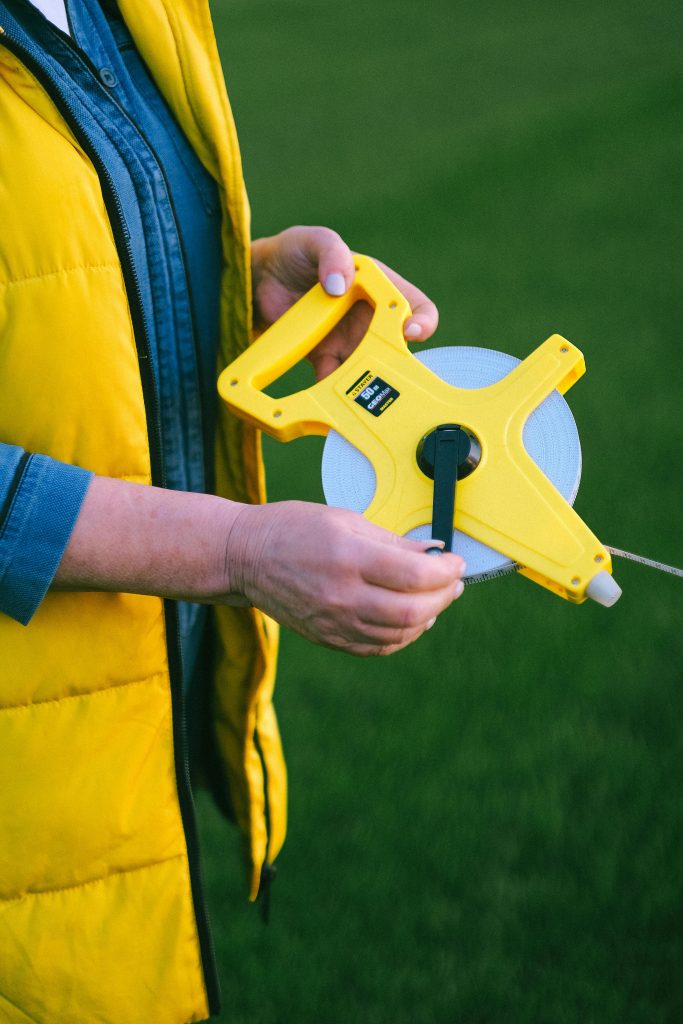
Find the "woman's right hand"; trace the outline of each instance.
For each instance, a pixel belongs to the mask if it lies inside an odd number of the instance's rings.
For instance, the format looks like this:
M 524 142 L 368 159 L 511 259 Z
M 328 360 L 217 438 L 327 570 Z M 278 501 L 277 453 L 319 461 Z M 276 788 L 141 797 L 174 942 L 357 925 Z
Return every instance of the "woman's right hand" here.
M 242 594 L 249 602 L 313 642 L 359 656 L 391 654 L 410 644 L 432 625 L 436 617 L 462 593 L 463 559 L 451 553 L 433 559 L 424 553 L 436 543 L 406 540 L 367 521 L 358 513 L 305 502 L 289 501 L 260 506 L 242 506 L 232 525 L 225 547 L 226 589 L 230 595 Z

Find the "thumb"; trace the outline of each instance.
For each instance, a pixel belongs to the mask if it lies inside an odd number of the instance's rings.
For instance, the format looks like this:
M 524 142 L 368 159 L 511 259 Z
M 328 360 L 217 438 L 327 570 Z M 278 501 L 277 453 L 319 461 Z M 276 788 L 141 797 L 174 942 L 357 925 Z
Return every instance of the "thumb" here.
M 318 269 L 318 278 L 328 295 L 337 297 L 346 294 L 353 281 L 355 271 L 353 254 L 348 246 L 336 232 L 325 228 L 319 228 L 309 234 L 309 242 L 310 246 L 308 254 L 317 265 Z

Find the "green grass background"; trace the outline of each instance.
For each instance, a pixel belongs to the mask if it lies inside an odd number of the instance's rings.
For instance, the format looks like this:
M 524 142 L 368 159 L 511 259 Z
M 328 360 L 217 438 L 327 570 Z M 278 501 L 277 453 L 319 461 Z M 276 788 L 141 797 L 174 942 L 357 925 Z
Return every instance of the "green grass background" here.
M 310 646 L 292 634 L 284 635 L 277 702 L 290 769 L 291 821 L 267 929 L 244 897 L 238 841 L 205 799 L 199 798 L 208 894 L 224 994 L 223 1021 L 254 1024 L 670 1024 L 683 1021 L 683 633 L 683 581 L 617 561 L 624 598 L 612 609 L 571 606 L 518 576 L 471 588 L 417 645 L 390 659 L 360 661 Z M 296 223 L 329 223 L 357 249 L 379 256 L 424 287 L 440 306 L 441 325 L 434 343 L 490 346 L 522 357 L 555 330 L 583 348 L 589 373 L 567 394 L 583 441 L 584 471 L 576 508 L 603 541 L 681 565 L 681 318 L 677 295 L 681 262 L 681 10 L 679 0 L 531 3 L 370 0 L 325 5 L 306 0 L 214 0 L 214 17 L 240 135 L 257 236 Z M 267 444 L 271 498 L 320 498 L 318 439 Z

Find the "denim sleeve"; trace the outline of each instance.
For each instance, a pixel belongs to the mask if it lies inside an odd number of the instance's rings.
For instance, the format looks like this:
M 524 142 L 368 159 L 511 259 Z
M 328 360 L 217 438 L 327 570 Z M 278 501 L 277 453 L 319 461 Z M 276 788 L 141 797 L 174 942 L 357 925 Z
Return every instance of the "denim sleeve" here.
M 58 567 L 72 531 L 93 474 L 78 467 L 59 462 L 46 456 L 28 453 L 15 445 L 0 444 L 0 611 L 26 626 L 43 600 Z

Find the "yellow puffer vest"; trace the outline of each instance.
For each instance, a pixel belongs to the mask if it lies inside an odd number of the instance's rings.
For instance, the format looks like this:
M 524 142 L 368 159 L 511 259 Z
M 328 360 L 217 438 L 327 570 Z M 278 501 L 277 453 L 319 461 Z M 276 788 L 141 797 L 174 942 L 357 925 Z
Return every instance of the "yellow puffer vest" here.
M 174 655 L 168 648 L 164 603 L 157 598 L 120 594 L 57 593 L 48 595 L 27 628 L 0 614 L 0 1022 L 57 1024 L 175 1024 L 204 1020 L 216 1007 L 215 980 L 196 877 L 196 853 L 186 767 L 177 763 L 178 723 L 173 714 L 170 682 Z M 112 477 L 149 484 L 152 478 L 147 419 L 137 352 L 121 265 L 97 173 L 47 93 L 15 53 L 0 21 L 0 439 Z M 120 7 L 146 63 L 204 165 L 220 184 L 225 207 L 220 369 L 248 343 L 250 327 L 248 214 L 237 143 L 205 0 L 120 0 Z M 213 690 L 214 715 L 229 798 L 246 841 L 251 898 L 256 897 L 263 864 L 272 862 L 284 840 L 286 781 L 272 700 L 277 626 L 255 609 L 217 609 L 220 654 Z M 263 501 L 259 441 L 254 431 L 223 413 L 217 443 L 218 493 L 240 501 Z

